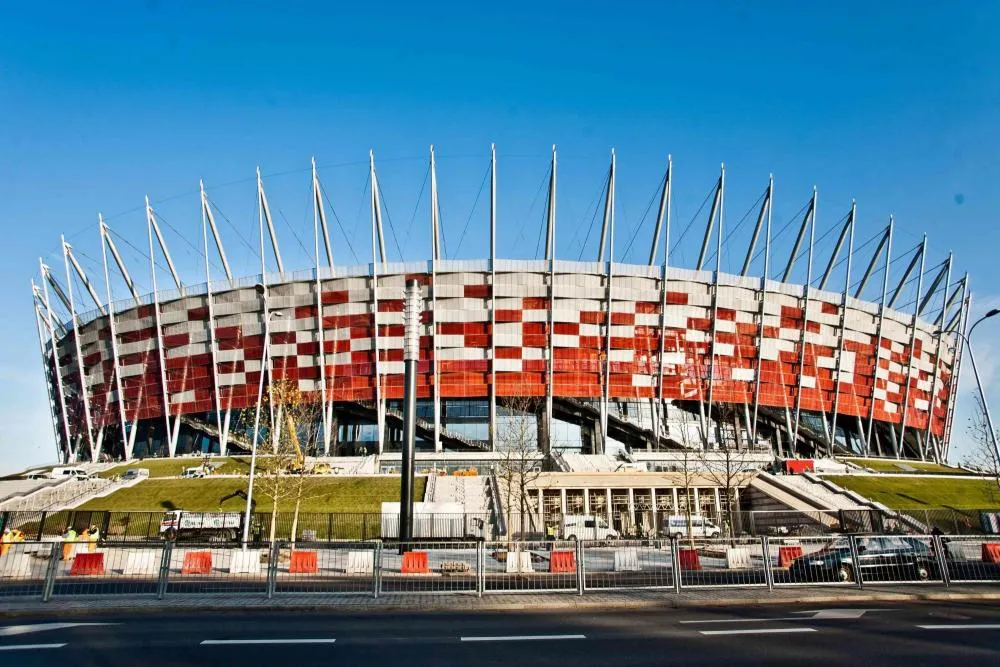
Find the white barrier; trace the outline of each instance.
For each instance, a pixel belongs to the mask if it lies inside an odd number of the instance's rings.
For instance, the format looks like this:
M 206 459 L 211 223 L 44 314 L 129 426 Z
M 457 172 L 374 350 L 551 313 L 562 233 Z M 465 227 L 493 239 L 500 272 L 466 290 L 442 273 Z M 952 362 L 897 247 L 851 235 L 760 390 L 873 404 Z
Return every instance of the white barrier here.
M 371 575 L 374 571 L 374 553 L 371 551 L 349 551 L 348 554 L 346 573 L 350 575 Z
M 728 569 L 747 569 L 751 568 L 751 558 L 750 549 L 743 547 L 727 548 L 726 557 L 726 564 Z
M 261 573 L 261 565 L 260 560 L 262 551 L 256 550 L 237 550 L 232 552 L 229 570 L 230 574 L 257 574 Z
M 30 576 L 31 572 L 31 558 L 27 554 L 21 553 L 8 553 L 0 558 L 0 577 L 5 578 L 26 578 Z
M 530 552 L 508 552 L 506 560 L 506 573 L 532 573 L 533 569 Z
M 617 550 L 614 553 L 614 572 L 634 572 L 640 570 L 637 552 L 633 549 Z
M 126 562 L 124 567 L 123 574 L 131 576 L 140 575 L 154 575 L 158 573 L 161 557 L 161 552 L 153 550 L 143 550 L 136 552 L 131 552 L 127 554 Z

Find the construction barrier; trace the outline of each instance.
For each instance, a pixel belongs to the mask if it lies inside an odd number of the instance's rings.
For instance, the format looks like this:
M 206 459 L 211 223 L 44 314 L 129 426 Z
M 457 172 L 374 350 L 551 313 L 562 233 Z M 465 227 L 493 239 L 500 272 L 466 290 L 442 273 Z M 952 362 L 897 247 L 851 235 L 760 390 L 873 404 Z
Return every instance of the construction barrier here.
M 745 547 L 733 547 L 726 550 L 726 563 L 728 569 L 750 569 L 752 563 L 750 549 Z
M 1000 543 L 982 543 L 982 561 L 985 563 L 991 563 L 995 564 L 1000 563 Z
M 635 549 L 624 549 L 614 551 L 614 572 L 635 572 L 640 570 L 638 555 Z
M 0 558 L 0 578 L 26 578 L 30 576 L 31 572 L 31 558 L 28 554 L 20 553 L 10 553 Z
M 576 569 L 575 552 L 567 550 L 550 551 L 549 569 L 549 573 L 574 573 Z
M 212 570 L 212 553 L 208 551 L 204 551 L 192 552 L 194 551 L 185 553 L 181 573 L 185 575 L 192 574 L 202 575 L 211 574 Z
M 429 573 L 428 556 L 427 552 L 415 551 L 412 551 L 403 553 L 401 572 L 404 574 L 425 574 Z
M 795 560 L 803 555 L 803 550 L 801 546 L 783 546 L 778 548 L 778 568 L 788 568 Z
M 346 573 L 349 575 L 371 575 L 374 571 L 374 551 L 349 551 L 347 560 Z
M 160 563 L 161 552 L 150 550 L 144 550 L 142 551 L 128 553 L 123 571 L 123 574 L 127 576 L 148 575 L 153 575 L 157 573 Z
M 293 550 L 290 555 L 289 574 L 314 574 L 318 572 L 318 554 L 314 551 L 305 551 Z
M 239 550 L 232 553 L 229 570 L 230 574 L 259 574 L 261 571 L 261 552 L 254 550 Z
M 104 553 L 80 553 L 75 556 L 69 575 L 74 576 L 101 575 L 105 574 L 104 557 Z
M 678 551 L 678 557 L 680 566 L 682 570 L 701 570 L 702 568 L 697 550 L 692 548 L 680 548 Z
M 533 568 L 530 553 L 521 551 L 511 551 L 507 553 L 505 564 L 505 572 L 509 574 L 526 573 L 533 573 Z

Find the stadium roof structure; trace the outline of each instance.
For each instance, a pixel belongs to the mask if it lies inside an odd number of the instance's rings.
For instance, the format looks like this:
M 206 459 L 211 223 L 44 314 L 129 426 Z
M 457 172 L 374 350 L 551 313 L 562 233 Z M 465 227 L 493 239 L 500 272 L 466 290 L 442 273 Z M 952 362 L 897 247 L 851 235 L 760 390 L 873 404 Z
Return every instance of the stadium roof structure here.
M 311 454 L 330 455 L 390 451 L 398 446 L 401 422 L 403 285 L 407 279 L 419 280 L 424 307 L 418 382 L 420 445 L 424 451 L 501 451 L 510 422 L 530 423 L 530 436 L 544 455 L 555 449 L 598 454 L 617 448 L 664 451 L 686 448 L 771 448 L 778 456 L 846 453 L 943 460 L 947 454 L 970 297 L 968 276 L 953 276 L 953 257 L 928 268 L 926 235 L 912 250 L 893 258 L 894 219 L 862 246 L 855 246 L 856 206 L 826 233 L 837 235 L 828 257 L 817 253 L 817 189 L 790 224 L 796 235 L 788 257 L 775 257 L 772 226 L 773 177 L 746 218 L 754 223 L 738 273 L 723 273 L 725 165 L 705 201 L 709 212 L 693 266 L 676 266 L 671 255 L 672 160 L 667 157 L 646 264 L 615 263 L 616 159 L 613 150 L 603 186 L 603 214 L 595 261 L 566 261 L 555 257 L 558 157 L 553 147 L 548 175 L 543 258 L 526 260 L 497 258 L 497 159 L 491 148 L 489 175 L 489 257 L 473 261 L 443 258 L 434 147 L 429 156 L 431 258 L 421 262 L 389 262 L 383 228 L 383 200 L 373 154 L 369 159 L 372 262 L 358 267 L 335 264 L 326 198 L 313 161 L 310 191 L 314 230 L 313 266 L 291 271 L 284 261 L 260 170 L 256 179 L 260 274 L 234 276 L 206 189 L 200 188 L 205 283 L 191 285 L 181 279 L 148 196 L 145 203 L 151 293 L 141 294 L 104 218 L 99 224 L 105 290 L 100 294 L 65 238 L 61 243 L 64 279 L 40 259 L 40 277 L 31 287 L 57 449 L 63 461 L 245 450 L 253 438 L 237 415 L 261 409 L 262 393 L 279 380 L 293 383 L 322 408 L 315 424 L 301 426 Z M 130 293 L 125 300 L 113 299 L 112 271 Z M 212 279 L 212 255 L 221 263 L 224 278 Z M 891 277 L 895 262 L 909 258 L 903 272 Z M 805 266 L 805 281 L 791 282 L 795 271 Z M 170 288 L 158 286 L 164 264 Z M 874 243 L 874 252 L 860 259 L 859 250 Z M 81 300 L 93 301 L 94 309 L 82 313 Z

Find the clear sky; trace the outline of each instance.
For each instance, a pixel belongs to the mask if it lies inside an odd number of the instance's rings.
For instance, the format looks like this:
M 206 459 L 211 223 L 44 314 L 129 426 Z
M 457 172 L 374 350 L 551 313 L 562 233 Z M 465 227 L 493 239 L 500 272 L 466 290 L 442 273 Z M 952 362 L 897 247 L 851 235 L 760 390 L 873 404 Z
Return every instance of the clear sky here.
M 374 149 L 394 237 L 389 239 L 390 259 L 428 257 L 426 171 L 428 144 L 436 144 L 448 256 L 483 257 L 487 251 L 485 198 L 478 199 L 492 142 L 496 142 L 500 167 L 500 254 L 513 257 L 534 257 L 545 204 L 540 192 L 552 143 L 560 148 L 557 255 L 571 260 L 596 254 L 596 230 L 586 237 L 612 146 L 619 156 L 616 261 L 645 261 L 652 217 L 643 215 L 671 152 L 675 161 L 674 239 L 695 219 L 672 261 L 690 266 L 707 214 L 696 215 L 724 160 L 727 166 L 726 221 L 733 229 L 775 173 L 775 227 L 789 221 L 818 186 L 818 236 L 834 227 L 857 198 L 860 247 L 895 213 L 900 257 L 929 233 L 928 268 L 955 252 L 957 272 L 970 272 L 976 313 L 1000 302 L 997 215 L 1000 204 L 1000 45 L 994 37 L 1000 9 L 995 3 L 841 2 L 837 3 L 665 2 L 348 3 L 150 2 L 18 3 L 5 8 L 0 26 L 0 281 L 0 472 L 55 459 L 29 290 L 40 255 L 61 274 L 59 235 L 64 232 L 104 296 L 96 213 L 104 212 L 142 289 L 150 286 L 142 201 L 147 192 L 167 226 L 168 241 L 188 283 L 204 281 L 197 189 L 199 177 L 225 216 L 222 233 L 236 273 L 257 271 L 253 169 L 262 168 L 287 265 L 308 269 L 312 238 L 308 170 L 313 155 L 338 218 L 335 254 L 343 264 L 371 261 L 366 190 L 368 149 Z M 1000 318 L 979 328 L 974 343 L 995 404 L 1000 409 Z M 961 453 L 973 378 L 965 373 L 953 440 Z M 727 241 L 723 269 L 738 270 L 748 226 Z M 774 243 L 779 256 L 787 257 L 790 231 Z M 828 255 L 833 239 L 827 235 L 816 247 Z M 119 281 L 114 297 L 127 296 Z

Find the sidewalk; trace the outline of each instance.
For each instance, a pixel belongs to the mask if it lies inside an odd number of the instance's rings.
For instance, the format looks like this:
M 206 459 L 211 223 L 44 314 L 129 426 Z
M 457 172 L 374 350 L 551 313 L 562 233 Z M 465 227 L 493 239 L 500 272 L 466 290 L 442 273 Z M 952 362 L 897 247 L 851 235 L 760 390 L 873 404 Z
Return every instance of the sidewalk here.
M 172 594 L 159 601 L 155 597 L 79 596 L 53 599 L 46 603 L 36 599 L 0 598 L 0 616 L 24 616 L 111 615 L 200 611 L 314 611 L 353 613 L 361 612 L 520 611 L 668 608 L 721 606 L 751 606 L 775 604 L 853 604 L 877 602 L 950 601 L 977 601 L 1000 600 L 1000 585 L 942 587 L 922 586 L 870 586 L 863 590 L 839 588 L 789 588 L 770 591 L 763 589 L 714 589 L 686 590 L 678 594 L 668 590 L 654 591 L 649 590 L 589 592 L 583 597 L 573 593 L 525 593 L 489 594 L 479 598 L 472 594 L 386 594 L 376 599 L 368 595 L 280 594 L 269 600 L 263 595 L 211 594 Z

